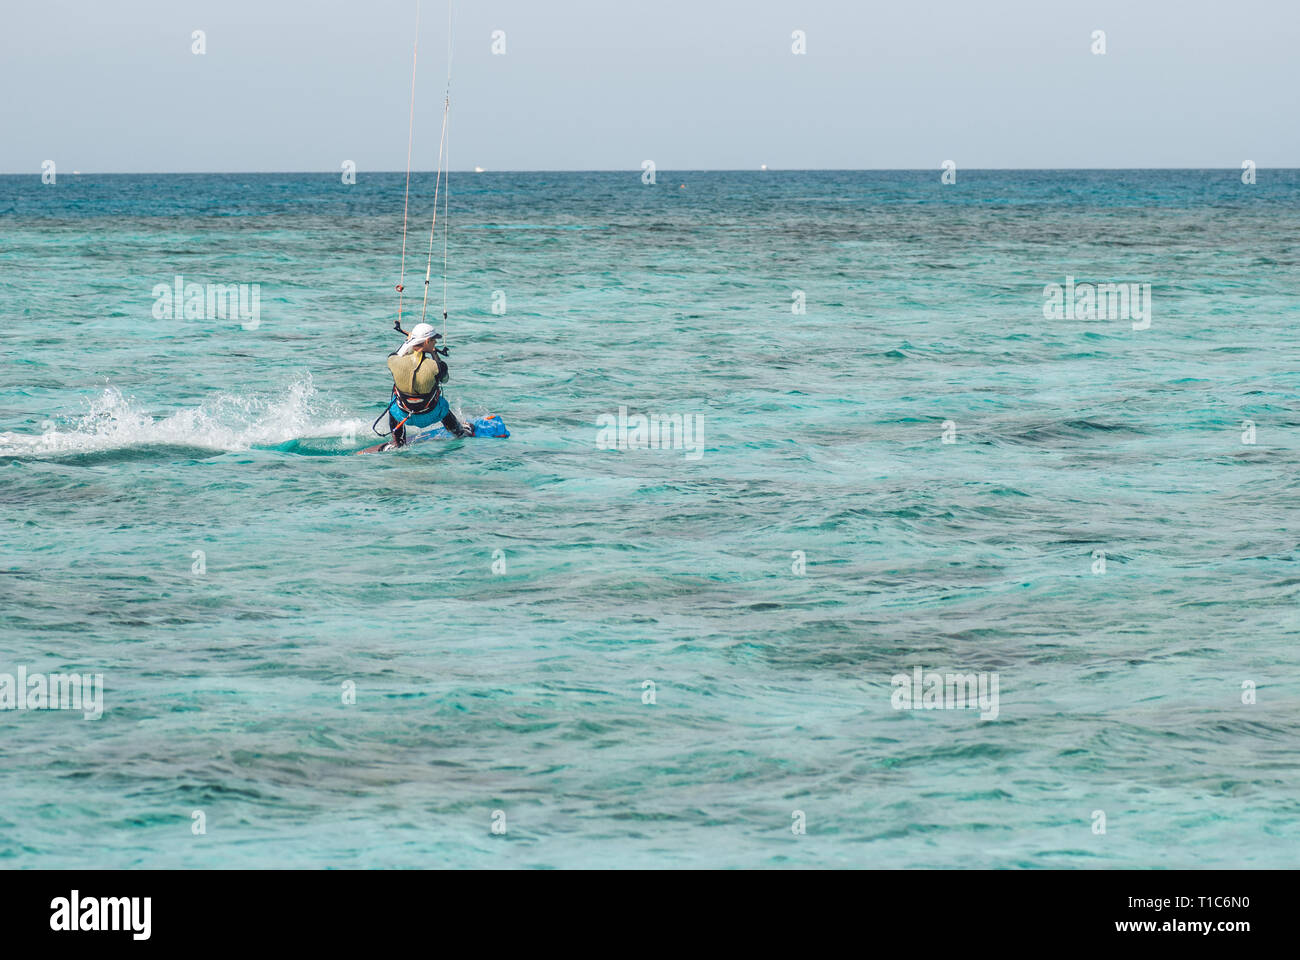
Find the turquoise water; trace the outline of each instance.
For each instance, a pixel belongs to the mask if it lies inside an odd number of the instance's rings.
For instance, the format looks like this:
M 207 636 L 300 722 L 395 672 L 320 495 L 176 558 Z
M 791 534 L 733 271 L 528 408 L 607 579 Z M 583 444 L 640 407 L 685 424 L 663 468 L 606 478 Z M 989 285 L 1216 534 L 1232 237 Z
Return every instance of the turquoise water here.
M 1252 187 L 1235 171 L 960 172 L 957 185 L 940 186 L 937 172 L 666 173 L 456 175 L 452 180 L 448 332 L 453 410 L 504 417 L 511 438 L 427 443 L 398 454 L 355 458 L 385 400 L 401 249 L 402 175 L 299 175 L 0 177 L 0 670 L 103 673 L 105 714 L 7 711 L 0 781 L 0 864 L 23 867 L 847 866 L 1078 867 L 1292 866 L 1300 829 L 1297 498 L 1300 443 L 1300 172 L 1263 170 Z M 967 710 L 895 711 L 890 678 L 916 668 L 998 674 L 998 718 Z M 1075 281 L 1151 283 L 1151 323 L 1043 318 L 1044 285 Z M 259 284 L 259 320 L 154 318 L 154 287 L 180 276 L 197 283 Z M 600 448 L 597 422 L 620 411 L 700 416 L 703 450 Z M 428 241 L 432 176 L 416 181 L 405 283 L 419 300 Z

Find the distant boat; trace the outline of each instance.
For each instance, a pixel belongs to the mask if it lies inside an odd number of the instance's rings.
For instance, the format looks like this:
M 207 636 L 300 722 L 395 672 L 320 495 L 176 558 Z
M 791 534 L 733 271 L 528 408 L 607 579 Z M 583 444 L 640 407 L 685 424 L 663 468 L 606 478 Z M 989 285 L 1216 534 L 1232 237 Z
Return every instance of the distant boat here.
M 481 166 L 477 166 L 474 168 L 474 172 L 479 173 L 485 172 L 484 168 L 481 167 Z

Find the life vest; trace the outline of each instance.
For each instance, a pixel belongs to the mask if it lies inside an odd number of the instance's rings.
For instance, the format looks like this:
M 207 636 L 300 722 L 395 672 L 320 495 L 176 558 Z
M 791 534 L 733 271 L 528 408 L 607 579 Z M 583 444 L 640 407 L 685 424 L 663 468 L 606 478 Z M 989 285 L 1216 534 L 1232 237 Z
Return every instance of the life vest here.
M 435 379 L 434 387 L 430 392 L 423 394 L 408 393 L 401 390 L 394 384 L 393 395 L 399 407 L 409 416 L 428 412 L 436 407 L 441 399 L 440 383 L 443 378 L 441 368 L 439 377 Z M 429 354 L 422 354 L 411 375 L 411 386 L 416 384 L 416 374 L 425 360 L 429 359 Z

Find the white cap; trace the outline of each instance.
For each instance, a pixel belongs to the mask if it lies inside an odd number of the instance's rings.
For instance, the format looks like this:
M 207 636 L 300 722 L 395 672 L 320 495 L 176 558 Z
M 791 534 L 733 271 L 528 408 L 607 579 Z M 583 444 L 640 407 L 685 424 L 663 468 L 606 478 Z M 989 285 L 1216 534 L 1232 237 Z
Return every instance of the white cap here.
M 434 327 L 426 323 L 418 323 L 411 331 L 407 339 L 398 352 L 399 357 L 410 354 L 415 346 L 432 338 L 435 333 Z

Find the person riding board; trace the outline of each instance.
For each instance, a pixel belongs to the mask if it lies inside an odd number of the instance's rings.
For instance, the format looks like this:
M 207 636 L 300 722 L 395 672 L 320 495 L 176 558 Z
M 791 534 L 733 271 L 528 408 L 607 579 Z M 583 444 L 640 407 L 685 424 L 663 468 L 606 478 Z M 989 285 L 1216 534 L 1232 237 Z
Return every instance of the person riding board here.
M 455 437 L 474 436 L 472 427 L 463 423 L 451 412 L 446 398 L 442 395 L 441 386 L 448 378 L 448 369 L 438 352 L 436 341 L 438 337 L 430 323 L 419 323 L 411 331 L 403 346 L 389 356 L 387 362 L 394 381 L 393 395 L 387 410 L 392 438 L 389 447 L 400 447 L 406 444 L 406 426 L 427 427 L 439 421 Z

